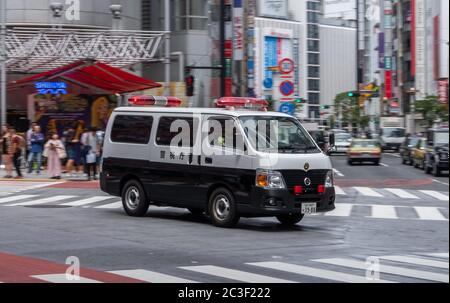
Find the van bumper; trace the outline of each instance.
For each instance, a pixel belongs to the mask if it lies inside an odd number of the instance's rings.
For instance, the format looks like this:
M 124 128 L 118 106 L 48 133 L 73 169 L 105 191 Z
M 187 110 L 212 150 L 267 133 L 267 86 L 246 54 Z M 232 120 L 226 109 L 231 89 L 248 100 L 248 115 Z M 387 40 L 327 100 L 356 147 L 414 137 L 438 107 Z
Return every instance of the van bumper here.
M 267 190 L 259 188 L 253 188 L 251 195 L 251 200 L 250 204 L 238 204 L 237 207 L 240 214 L 244 217 L 267 216 L 275 216 L 289 214 L 300 214 L 301 212 L 303 203 L 317 203 L 317 212 L 328 212 L 335 209 L 335 200 L 336 196 L 334 188 L 329 188 L 322 194 L 310 194 L 296 195 L 289 190 Z M 270 200 L 276 201 L 276 205 L 270 205 Z
M 100 187 L 102 191 L 108 194 L 115 196 L 120 196 L 120 180 L 117 178 L 112 178 L 103 172 L 101 173 L 100 174 Z

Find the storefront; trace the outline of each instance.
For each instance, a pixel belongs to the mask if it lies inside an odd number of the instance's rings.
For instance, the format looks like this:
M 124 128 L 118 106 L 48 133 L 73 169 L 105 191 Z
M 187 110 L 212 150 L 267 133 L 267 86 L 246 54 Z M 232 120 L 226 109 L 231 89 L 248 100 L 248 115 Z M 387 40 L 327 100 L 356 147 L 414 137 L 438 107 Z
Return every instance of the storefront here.
M 120 104 L 121 100 L 130 93 L 161 87 L 161 84 L 140 77 L 103 63 L 83 60 L 46 72 L 14 81 L 8 85 L 9 107 L 23 108 L 22 113 L 26 112 L 26 123 L 24 119 L 14 120 L 17 129 L 23 132 L 28 126 L 29 122 L 34 121 L 38 123 L 46 134 L 56 132 L 60 134 L 66 129 L 71 128 L 76 129 L 79 135 L 88 127 L 94 127 L 100 130 L 105 130 L 110 115 L 115 107 Z

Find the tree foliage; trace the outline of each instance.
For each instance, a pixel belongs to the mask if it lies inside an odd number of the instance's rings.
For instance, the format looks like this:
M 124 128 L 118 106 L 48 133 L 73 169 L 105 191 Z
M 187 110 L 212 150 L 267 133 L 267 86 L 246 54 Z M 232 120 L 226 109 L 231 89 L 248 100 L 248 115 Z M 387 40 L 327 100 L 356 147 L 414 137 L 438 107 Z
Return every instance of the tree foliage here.
M 428 96 L 422 100 L 417 100 L 415 103 L 415 109 L 416 113 L 420 113 L 423 117 L 427 124 L 427 127 L 432 127 L 435 122 L 449 122 L 448 104 L 441 104 L 436 96 Z

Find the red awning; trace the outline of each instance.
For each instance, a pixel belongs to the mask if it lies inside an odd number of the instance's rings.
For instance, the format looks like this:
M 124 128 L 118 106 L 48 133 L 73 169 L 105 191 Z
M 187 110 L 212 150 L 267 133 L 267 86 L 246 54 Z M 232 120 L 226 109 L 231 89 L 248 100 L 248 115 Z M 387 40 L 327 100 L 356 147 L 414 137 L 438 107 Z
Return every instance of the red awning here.
M 50 81 L 54 79 L 61 79 L 82 87 L 100 90 L 106 93 L 119 94 L 132 92 L 161 87 L 159 83 L 149 80 L 143 78 L 103 63 L 97 62 L 80 61 L 46 72 L 21 79 L 13 82 L 8 85 L 8 89 L 15 89 L 34 84 L 34 82 L 39 82 Z

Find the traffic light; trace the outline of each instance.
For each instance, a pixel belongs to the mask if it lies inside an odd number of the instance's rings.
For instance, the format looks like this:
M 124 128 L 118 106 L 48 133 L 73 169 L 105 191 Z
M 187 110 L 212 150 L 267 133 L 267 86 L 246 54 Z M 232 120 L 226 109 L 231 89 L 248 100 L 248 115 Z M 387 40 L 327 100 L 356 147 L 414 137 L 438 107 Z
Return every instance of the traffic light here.
M 296 104 L 305 104 L 306 102 L 307 101 L 301 98 L 296 98 L 295 101 Z
M 190 75 L 189 75 L 185 77 L 186 91 L 186 96 L 190 97 L 194 96 L 194 84 L 195 80 L 194 76 Z
M 355 98 L 360 96 L 359 92 L 351 91 L 352 92 L 348 92 L 347 95 L 348 97 Z
M 330 106 L 328 105 L 322 105 L 321 104 L 320 109 L 325 110 L 330 109 Z

